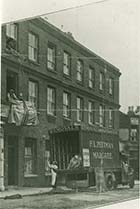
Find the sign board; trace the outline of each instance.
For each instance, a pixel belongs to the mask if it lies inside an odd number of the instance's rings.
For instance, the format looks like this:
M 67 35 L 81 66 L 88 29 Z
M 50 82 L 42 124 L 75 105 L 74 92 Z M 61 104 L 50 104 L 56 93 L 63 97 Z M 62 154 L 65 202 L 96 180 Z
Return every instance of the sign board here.
M 89 149 L 85 149 L 84 147 L 83 152 L 83 166 L 86 167 L 90 167 L 90 156 Z

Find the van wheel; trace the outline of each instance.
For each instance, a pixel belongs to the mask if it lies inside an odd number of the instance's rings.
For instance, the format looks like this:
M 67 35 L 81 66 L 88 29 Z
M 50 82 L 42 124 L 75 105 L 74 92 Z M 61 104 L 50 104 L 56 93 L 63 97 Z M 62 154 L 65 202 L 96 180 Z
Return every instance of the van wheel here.
M 112 190 L 114 188 L 114 184 L 113 179 L 111 175 L 109 175 L 106 180 L 106 186 L 108 190 Z

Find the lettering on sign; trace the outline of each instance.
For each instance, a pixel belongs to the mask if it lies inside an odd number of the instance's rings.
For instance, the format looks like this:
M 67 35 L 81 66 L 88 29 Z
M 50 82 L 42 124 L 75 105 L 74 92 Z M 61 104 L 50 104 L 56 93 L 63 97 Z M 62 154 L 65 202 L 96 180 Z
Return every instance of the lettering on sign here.
M 90 148 L 102 148 L 109 149 L 113 149 L 113 143 L 106 142 L 102 141 L 94 141 L 90 140 L 89 143 Z
M 107 153 L 103 152 L 93 152 L 93 157 L 96 159 L 112 159 L 112 153 L 108 152 Z

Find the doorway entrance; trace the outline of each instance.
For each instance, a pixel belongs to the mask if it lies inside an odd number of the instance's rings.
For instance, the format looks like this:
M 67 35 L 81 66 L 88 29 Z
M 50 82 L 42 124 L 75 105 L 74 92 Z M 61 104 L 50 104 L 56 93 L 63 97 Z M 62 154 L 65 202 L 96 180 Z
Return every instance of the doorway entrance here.
M 15 136 L 9 136 L 8 139 L 8 185 L 17 185 L 18 183 L 18 138 Z

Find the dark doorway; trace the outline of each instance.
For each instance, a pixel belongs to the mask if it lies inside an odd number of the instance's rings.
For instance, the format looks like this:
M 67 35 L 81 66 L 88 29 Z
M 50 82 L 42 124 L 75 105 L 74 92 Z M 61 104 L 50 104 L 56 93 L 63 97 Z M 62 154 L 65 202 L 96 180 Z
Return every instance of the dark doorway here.
M 17 185 L 18 183 L 18 140 L 16 136 L 9 136 L 8 139 L 8 185 Z

